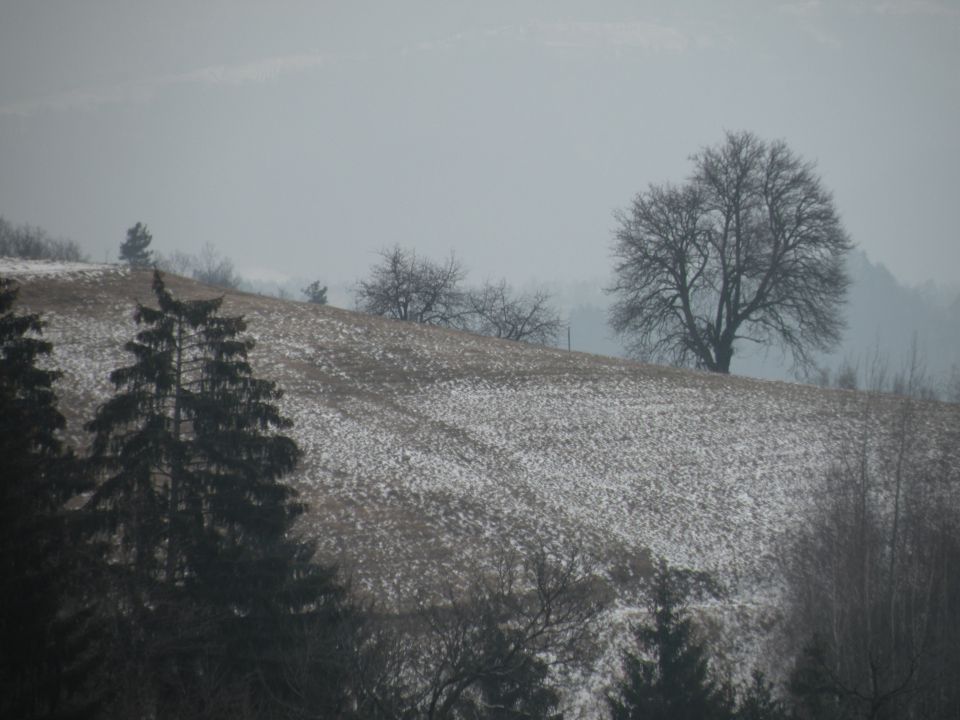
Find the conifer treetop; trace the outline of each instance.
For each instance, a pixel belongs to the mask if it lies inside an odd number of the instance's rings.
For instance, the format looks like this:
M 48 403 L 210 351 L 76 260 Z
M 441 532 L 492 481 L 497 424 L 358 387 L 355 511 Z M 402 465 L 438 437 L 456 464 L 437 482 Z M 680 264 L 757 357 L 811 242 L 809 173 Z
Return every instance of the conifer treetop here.
M 125 242 L 121 243 L 119 256 L 121 261 L 135 268 L 145 268 L 150 266 L 153 262 L 152 250 L 147 249 L 152 241 L 152 236 L 145 224 L 138 222 L 127 230 Z

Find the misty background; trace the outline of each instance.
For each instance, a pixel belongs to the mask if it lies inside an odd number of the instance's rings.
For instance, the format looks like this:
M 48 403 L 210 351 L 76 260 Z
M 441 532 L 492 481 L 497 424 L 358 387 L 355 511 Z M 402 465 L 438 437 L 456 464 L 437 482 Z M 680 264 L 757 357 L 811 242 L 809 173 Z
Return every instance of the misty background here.
M 692 152 L 721 141 L 725 130 L 748 130 L 765 139 L 783 138 L 798 155 L 813 161 L 858 249 L 851 257 L 850 328 L 844 345 L 822 363 L 832 369 L 883 354 L 894 368 L 907 361 L 914 342 L 932 375 L 946 376 L 960 359 L 960 239 L 955 220 L 960 183 L 960 4 L 933 0 L 802 2 L 377 2 L 36 2 L 0 1 L 0 215 L 77 241 L 93 261 L 114 261 L 127 229 L 139 220 L 149 226 L 157 253 L 195 252 L 208 243 L 230 259 L 251 289 L 292 294 L 314 279 L 330 286 L 330 302 L 351 308 L 350 287 L 368 272 L 381 248 L 398 244 L 439 260 L 454 252 L 475 282 L 504 277 L 518 288 L 547 287 L 569 323 L 572 349 L 620 354 L 604 322 L 614 213 L 650 184 L 685 180 Z M 734 373 L 790 378 L 790 369 L 776 351 L 736 357 Z

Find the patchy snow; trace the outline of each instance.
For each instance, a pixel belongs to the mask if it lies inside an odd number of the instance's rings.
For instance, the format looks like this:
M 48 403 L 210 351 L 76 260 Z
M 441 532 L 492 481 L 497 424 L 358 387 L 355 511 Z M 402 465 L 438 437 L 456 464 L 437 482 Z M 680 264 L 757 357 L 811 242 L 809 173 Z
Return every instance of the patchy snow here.
M 843 448 L 856 441 L 868 400 L 891 413 L 896 401 L 847 392 L 682 371 L 408 325 L 331 308 L 229 292 L 223 312 L 245 315 L 257 344 L 252 356 L 256 374 L 276 380 L 286 392 L 281 409 L 296 423 L 292 432 L 305 457 L 292 481 L 311 505 L 303 529 L 315 538 L 324 558 L 340 563 L 358 586 L 385 605 L 408 603 L 418 590 L 456 578 L 473 560 L 508 542 L 517 546 L 541 539 L 553 547 L 580 546 L 617 593 L 605 634 L 611 641 L 639 606 L 633 566 L 649 552 L 673 563 L 714 572 L 730 590 L 726 601 L 709 609 L 730 657 L 740 662 L 765 642 L 761 631 L 777 616 L 779 543 L 808 500 L 811 486 Z M 108 266 L 11 265 L 2 260 L 0 274 L 23 278 L 22 303 L 45 314 L 47 337 L 55 343 L 55 364 L 65 373 L 59 391 L 70 420 L 70 440 L 85 443 L 81 425 L 110 393 L 109 370 L 129 362 L 121 347 L 133 335 L 134 298 L 151 299 L 149 274 Z M 931 404 L 930 436 L 957 420 L 958 406 Z M 209 297 L 219 292 L 182 279 L 170 278 L 171 290 L 186 297 Z M 587 685 L 593 697 L 616 654 L 612 649 Z
M 70 275 L 75 276 L 99 277 L 105 274 L 126 274 L 130 271 L 126 266 L 107 264 L 93 264 L 76 262 L 35 259 L 29 259 L 0 256 L 0 276 L 9 276 L 21 279 L 44 277 L 66 276 Z

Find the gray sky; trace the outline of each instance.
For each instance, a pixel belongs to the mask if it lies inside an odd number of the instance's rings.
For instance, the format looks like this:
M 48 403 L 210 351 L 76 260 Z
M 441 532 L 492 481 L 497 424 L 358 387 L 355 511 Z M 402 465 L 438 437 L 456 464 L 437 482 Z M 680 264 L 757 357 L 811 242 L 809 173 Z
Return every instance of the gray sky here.
M 884 0 L 804 2 L 435 1 L 425 2 L 28 1 L 0 0 L 0 214 L 79 241 L 94 260 L 113 259 L 128 227 L 138 220 L 149 224 L 157 251 L 194 250 L 209 240 L 246 275 L 275 273 L 349 283 L 365 274 L 378 249 L 398 242 L 438 258 L 454 250 L 475 278 L 507 276 L 512 282 L 608 279 L 613 212 L 652 182 L 683 181 L 691 152 L 722 140 L 724 130 L 748 129 L 767 139 L 782 138 L 800 155 L 815 161 L 854 241 L 906 282 L 957 283 L 960 255 L 960 0 Z

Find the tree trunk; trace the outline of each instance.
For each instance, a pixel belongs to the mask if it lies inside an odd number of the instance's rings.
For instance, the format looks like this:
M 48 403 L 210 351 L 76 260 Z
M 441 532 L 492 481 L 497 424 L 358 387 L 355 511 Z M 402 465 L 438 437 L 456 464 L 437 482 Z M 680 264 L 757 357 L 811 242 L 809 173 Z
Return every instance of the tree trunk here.
M 717 347 L 715 351 L 715 365 L 711 370 L 718 373 L 729 374 L 731 361 L 733 356 L 733 346 L 732 341 L 723 340 Z

